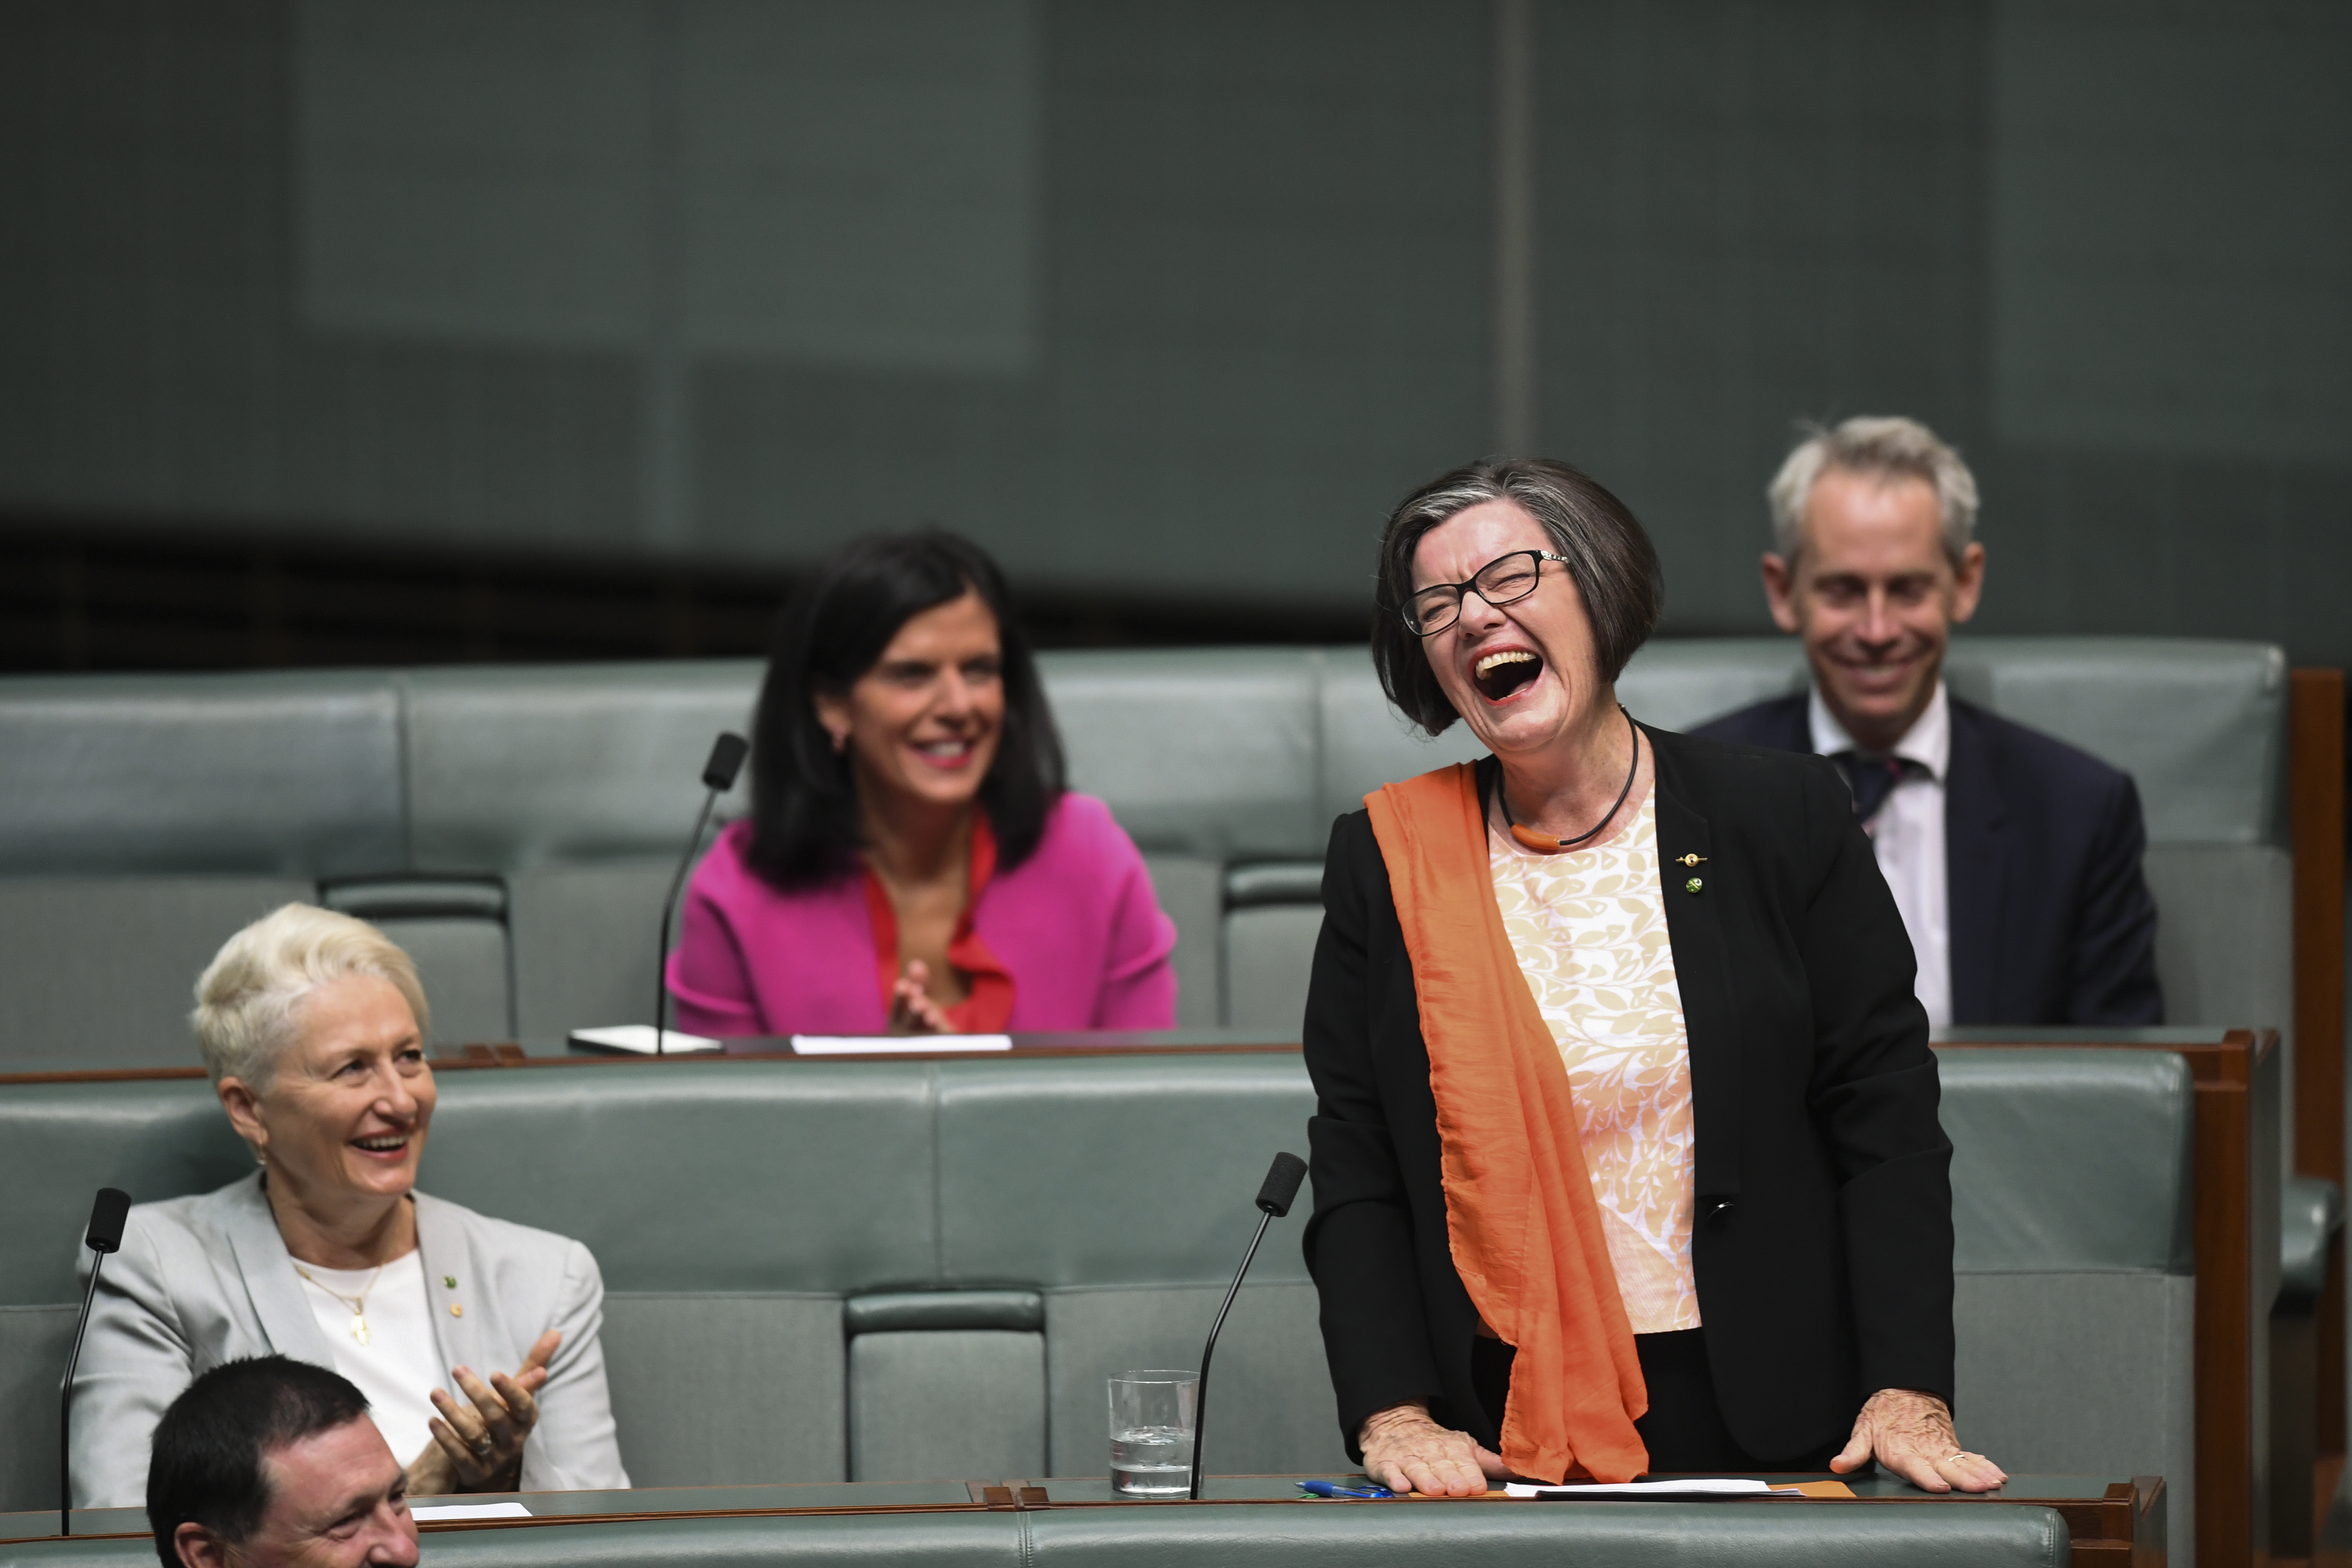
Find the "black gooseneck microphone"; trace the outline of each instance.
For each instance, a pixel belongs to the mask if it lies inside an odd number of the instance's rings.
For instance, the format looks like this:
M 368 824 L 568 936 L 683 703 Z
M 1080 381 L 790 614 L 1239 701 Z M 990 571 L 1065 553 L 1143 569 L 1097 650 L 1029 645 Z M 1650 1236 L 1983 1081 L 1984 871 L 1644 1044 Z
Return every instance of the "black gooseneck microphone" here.
M 84 1242 L 93 1253 L 90 1273 L 61 1386 L 60 1433 L 60 1535 L 70 1535 L 70 1451 L 71 1405 L 79 1354 L 94 1300 L 103 1257 L 120 1249 L 131 1199 L 124 1191 L 109 1187 L 98 1191 Z
M 1203 1473 L 1202 1431 L 1210 1363 L 1216 1341 L 1255 1253 L 1273 1218 L 1286 1216 L 1308 1169 L 1306 1163 L 1293 1153 L 1277 1152 L 1255 1202 L 1263 1216 L 1215 1319 L 1203 1349 L 1196 1386 L 1193 1447 L 1189 1495 L 1191 1501 L 1200 1500 Z
M 669 1001 L 664 972 L 671 939 L 676 903 L 719 797 L 732 787 L 750 750 L 750 742 L 737 733 L 723 731 L 718 735 L 701 774 L 708 792 L 663 906 L 656 961 L 656 1005 L 653 1015 L 657 1055 L 666 1055 L 667 1020 Z

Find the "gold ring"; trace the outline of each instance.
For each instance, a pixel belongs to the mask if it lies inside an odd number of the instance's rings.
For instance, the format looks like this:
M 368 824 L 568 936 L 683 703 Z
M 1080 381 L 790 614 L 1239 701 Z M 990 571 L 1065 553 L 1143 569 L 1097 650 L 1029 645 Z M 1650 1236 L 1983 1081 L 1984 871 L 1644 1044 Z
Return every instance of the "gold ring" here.
M 476 1458 L 486 1459 L 491 1455 L 495 1447 L 494 1440 L 486 1434 L 472 1442 L 469 1446 Z

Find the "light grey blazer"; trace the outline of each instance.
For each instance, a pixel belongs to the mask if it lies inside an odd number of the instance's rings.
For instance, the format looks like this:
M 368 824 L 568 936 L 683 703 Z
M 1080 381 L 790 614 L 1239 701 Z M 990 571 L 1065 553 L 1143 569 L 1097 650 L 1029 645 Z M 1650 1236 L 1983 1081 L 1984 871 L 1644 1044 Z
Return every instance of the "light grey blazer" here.
M 75 1384 L 72 1458 L 75 1507 L 142 1507 L 152 1435 L 166 1407 L 196 1376 L 228 1361 L 273 1352 L 332 1368 L 333 1352 L 306 1300 L 257 1173 L 212 1193 L 132 1206 L 121 1251 L 105 1265 Z M 415 1208 L 441 1368 L 465 1365 L 481 1376 L 515 1370 L 544 1331 L 559 1329 L 564 1337 L 537 1400 L 541 1418 L 526 1444 L 520 1485 L 523 1491 L 626 1489 L 600 1342 L 603 1289 L 597 1264 L 584 1245 L 561 1236 L 488 1217 L 418 1192 Z

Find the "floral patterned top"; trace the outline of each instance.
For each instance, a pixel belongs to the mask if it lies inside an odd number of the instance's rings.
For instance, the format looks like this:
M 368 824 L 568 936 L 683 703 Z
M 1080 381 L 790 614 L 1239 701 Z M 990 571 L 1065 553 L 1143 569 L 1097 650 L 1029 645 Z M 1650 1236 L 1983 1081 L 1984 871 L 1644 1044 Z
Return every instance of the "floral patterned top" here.
M 1691 1253 L 1694 1215 L 1694 1120 L 1687 1036 L 1665 916 L 1657 848 L 1654 792 L 1643 798 L 1633 825 L 1600 847 L 1556 854 L 1530 851 L 1490 825 L 1489 865 L 1497 905 L 1522 973 L 1561 1055 L 1580 1121 L 1580 1137 L 1625 1310 L 1635 1334 L 1696 1329 L 1701 1325 Z

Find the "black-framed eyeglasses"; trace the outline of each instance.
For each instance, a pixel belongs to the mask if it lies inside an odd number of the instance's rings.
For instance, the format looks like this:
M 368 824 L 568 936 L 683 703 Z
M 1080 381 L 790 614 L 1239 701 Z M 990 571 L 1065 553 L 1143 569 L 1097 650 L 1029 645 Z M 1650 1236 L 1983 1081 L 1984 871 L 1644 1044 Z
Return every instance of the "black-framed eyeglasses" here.
M 1459 618 L 1464 593 L 1475 592 L 1489 606 L 1503 606 L 1529 595 L 1539 584 L 1541 563 L 1548 561 L 1567 564 L 1568 557 L 1547 551 L 1529 550 L 1509 552 L 1490 562 L 1467 582 L 1430 585 L 1413 593 L 1400 610 L 1406 627 L 1419 637 L 1427 637 L 1450 626 Z

